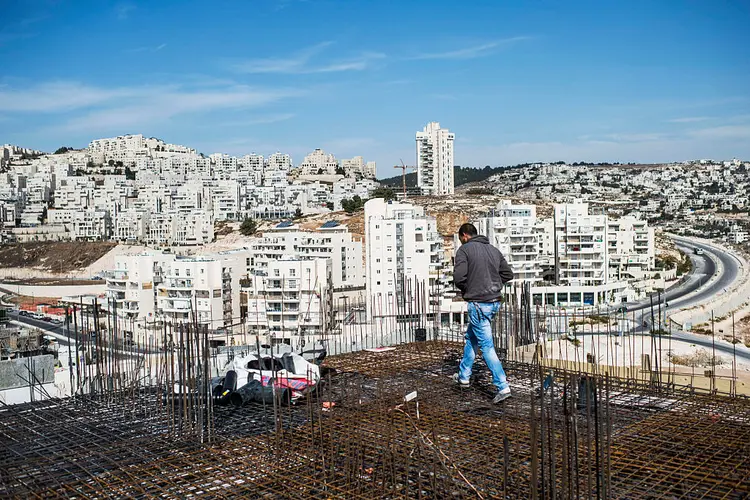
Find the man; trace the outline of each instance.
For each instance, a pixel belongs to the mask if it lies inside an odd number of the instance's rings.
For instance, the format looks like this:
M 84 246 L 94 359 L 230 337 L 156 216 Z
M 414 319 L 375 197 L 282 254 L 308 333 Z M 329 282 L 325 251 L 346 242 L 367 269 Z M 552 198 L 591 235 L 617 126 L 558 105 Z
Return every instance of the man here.
M 485 361 L 493 376 L 493 382 L 498 391 L 492 403 L 498 403 L 510 397 L 511 391 L 506 379 L 506 375 L 495 350 L 492 332 L 491 321 L 499 309 L 503 285 L 513 279 L 513 272 L 500 251 L 490 244 L 487 237 L 478 235 L 474 225 L 466 223 L 459 228 L 458 235 L 462 245 L 458 250 L 455 258 L 454 275 L 454 283 L 468 303 L 469 324 L 465 336 L 466 341 L 463 358 L 453 380 L 462 386 L 469 386 L 474 361 L 480 347 Z

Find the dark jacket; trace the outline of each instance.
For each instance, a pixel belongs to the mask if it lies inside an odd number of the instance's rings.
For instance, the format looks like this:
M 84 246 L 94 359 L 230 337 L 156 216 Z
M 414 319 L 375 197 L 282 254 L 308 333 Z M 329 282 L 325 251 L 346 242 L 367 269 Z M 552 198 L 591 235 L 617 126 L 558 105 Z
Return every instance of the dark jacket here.
M 489 243 L 487 237 L 479 235 L 469 240 L 458 249 L 456 256 L 453 276 L 455 285 L 463 294 L 464 300 L 472 302 L 492 302 L 500 300 L 503 285 L 513 279 L 513 272 L 500 251 Z

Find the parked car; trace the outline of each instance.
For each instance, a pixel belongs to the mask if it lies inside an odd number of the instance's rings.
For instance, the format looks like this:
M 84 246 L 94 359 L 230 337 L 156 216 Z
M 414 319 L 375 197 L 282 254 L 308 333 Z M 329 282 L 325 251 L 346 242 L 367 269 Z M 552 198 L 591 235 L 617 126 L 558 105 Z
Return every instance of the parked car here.
M 20 310 L 18 313 L 18 316 L 22 316 L 26 317 L 31 315 L 30 314 L 28 311 L 24 310 Z

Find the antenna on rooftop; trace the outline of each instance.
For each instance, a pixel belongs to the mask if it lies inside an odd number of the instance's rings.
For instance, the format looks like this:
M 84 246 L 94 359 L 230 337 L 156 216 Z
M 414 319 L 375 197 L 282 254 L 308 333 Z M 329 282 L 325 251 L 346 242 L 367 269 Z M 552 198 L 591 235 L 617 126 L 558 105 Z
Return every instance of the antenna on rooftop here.
M 408 166 L 405 165 L 402 159 L 400 159 L 401 164 L 400 167 L 399 165 L 393 167 L 397 169 L 402 169 L 403 192 L 403 199 L 405 200 L 407 195 L 406 192 L 406 169 L 410 169 L 414 170 L 414 167 Z

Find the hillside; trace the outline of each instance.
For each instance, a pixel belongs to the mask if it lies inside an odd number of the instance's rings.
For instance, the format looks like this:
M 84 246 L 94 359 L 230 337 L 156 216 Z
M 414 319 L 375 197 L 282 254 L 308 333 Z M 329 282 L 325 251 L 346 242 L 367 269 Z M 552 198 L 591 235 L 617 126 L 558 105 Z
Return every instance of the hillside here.
M 58 273 L 68 273 L 86 267 L 103 256 L 117 245 L 112 242 L 36 242 L 34 243 L 19 243 L 0 246 L 0 268 L 33 268 Z
M 456 187 L 464 184 L 483 181 L 492 176 L 505 170 L 510 167 L 492 167 L 486 166 L 483 168 L 477 168 L 454 166 L 454 184 Z M 399 187 L 403 185 L 402 175 L 395 176 L 378 181 L 385 186 L 395 186 Z M 417 179 L 416 172 L 406 174 L 406 181 L 407 187 L 416 187 Z

